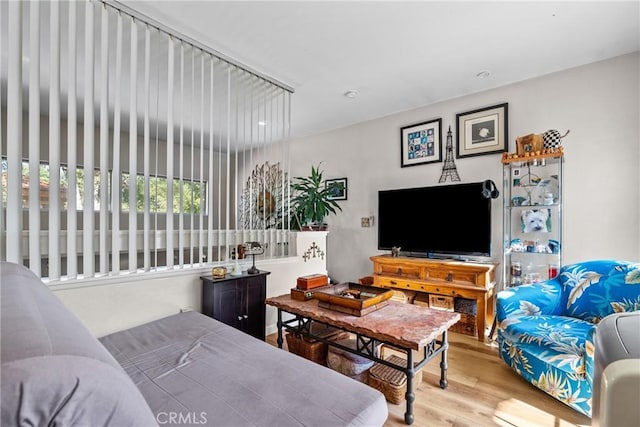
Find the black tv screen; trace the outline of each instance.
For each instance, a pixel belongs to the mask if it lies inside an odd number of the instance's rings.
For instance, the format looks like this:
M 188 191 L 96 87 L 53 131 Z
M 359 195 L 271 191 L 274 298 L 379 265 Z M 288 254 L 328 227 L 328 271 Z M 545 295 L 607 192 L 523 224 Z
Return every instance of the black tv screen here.
M 463 255 L 480 256 L 491 256 L 491 199 L 482 196 L 483 182 L 389 190 L 378 191 L 378 250 L 388 250 L 394 247 L 400 247 L 402 253 L 412 256 Z

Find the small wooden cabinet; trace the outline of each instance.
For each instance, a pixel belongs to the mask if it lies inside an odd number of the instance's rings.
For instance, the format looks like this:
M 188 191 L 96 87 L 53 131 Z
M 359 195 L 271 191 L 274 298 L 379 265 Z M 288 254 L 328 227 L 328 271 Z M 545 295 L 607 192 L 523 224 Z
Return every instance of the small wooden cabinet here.
M 232 276 L 228 275 L 222 279 L 215 279 L 211 276 L 202 276 L 202 310 L 204 314 L 242 331 L 261 340 L 265 341 L 265 322 L 266 276 L 271 273 L 261 270 L 258 274 L 250 274 L 244 273 L 240 276 Z
M 476 301 L 477 307 L 477 314 L 476 321 L 479 341 L 484 341 L 487 325 L 492 323 L 495 313 L 495 273 L 498 263 L 480 263 L 446 260 L 440 260 L 405 257 L 393 257 L 389 255 L 371 256 L 373 263 L 373 286 L 409 290 L 425 293 L 472 299 Z

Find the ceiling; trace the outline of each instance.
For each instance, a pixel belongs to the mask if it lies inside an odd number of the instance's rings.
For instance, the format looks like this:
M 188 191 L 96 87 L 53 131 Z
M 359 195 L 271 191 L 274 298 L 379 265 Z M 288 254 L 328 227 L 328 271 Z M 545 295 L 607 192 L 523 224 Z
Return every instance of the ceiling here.
M 512 1 L 487 2 L 385 1 L 227 1 L 123 0 L 119 2 L 255 70 L 292 87 L 295 92 L 292 98 L 292 137 L 310 135 L 577 66 L 640 50 L 640 1 L 536 2 Z M 343 95 L 349 90 L 359 91 L 354 99 Z M 483 70 L 491 73 L 486 77 L 477 77 Z

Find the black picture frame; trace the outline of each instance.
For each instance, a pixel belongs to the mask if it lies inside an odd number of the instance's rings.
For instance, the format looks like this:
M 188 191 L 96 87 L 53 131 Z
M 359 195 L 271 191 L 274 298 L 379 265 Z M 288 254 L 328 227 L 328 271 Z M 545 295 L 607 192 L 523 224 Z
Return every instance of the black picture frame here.
M 431 163 L 442 162 L 442 119 L 438 118 L 416 124 L 405 126 L 400 129 L 401 145 L 401 167 L 406 167 L 426 164 Z
M 457 140 L 456 149 L 456 158 L 460 158 L 500 153 L 508 151 L 508 103 L 504 103 L 456 114 L 456 136 Z
M 347 193 L 348 189 L 347 184 L 347 178 L 331 179 L 325 180 L 325 188 L 330 189 L 328 198 L 332 200 L 347 200 Z

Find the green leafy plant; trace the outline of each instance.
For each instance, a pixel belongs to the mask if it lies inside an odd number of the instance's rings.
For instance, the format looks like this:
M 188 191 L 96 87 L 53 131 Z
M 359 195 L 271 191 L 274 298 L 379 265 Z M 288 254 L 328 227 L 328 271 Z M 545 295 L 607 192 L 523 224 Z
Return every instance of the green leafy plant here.
M 291 207 L 292 219 L 291 227 L 298 230 L 309 229 L 321 229 L 327 227 L 323 223 L 324 218 L 330 214 L 336 214 L 336 210 L 342 210 L 338 203 L 331 198 L 333 188 L 336 184 L 325 187 L 323 176 L 323 171 L 320 170 L 320 163 L 316 168 L 312 164 L 310 176 L 304 177 L 295 177 L 291 185 L 292 193 Z

